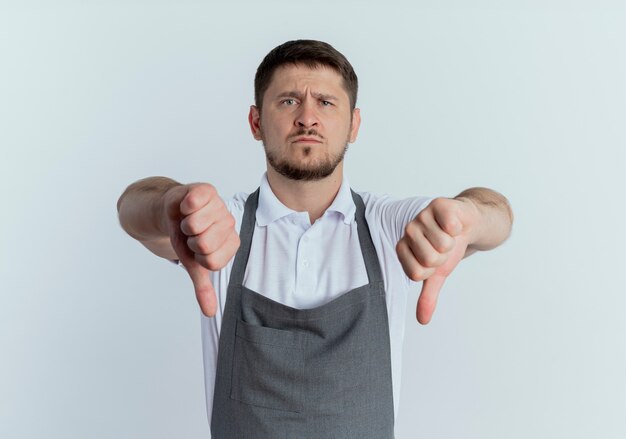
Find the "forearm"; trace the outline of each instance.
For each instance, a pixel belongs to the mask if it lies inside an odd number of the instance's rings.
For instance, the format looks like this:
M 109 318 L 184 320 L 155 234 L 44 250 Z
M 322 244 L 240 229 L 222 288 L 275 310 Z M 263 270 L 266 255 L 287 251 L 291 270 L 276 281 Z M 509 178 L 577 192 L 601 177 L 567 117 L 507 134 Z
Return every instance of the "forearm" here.
M 147 242 L 167 238 L 168 234 L 165 213 L 163 209 L 162 196 L 171 188 L 181 184 L 166 177 L 149 177 L 135 182 L 128 186 L 119 199 L 117 205 L 119 220 L 122 227 L 130 236 L 142 242 Z
M 469 249 L 480 250 L 489 250 L 495 248 L 506 240 L 511 232 L 513 217 L 513 213 L 507 199 L 501 194 L 490 189 L 477 187 L 465 190 L 455 197 L 455 199 L 466 199 L 473 203 L 476 207 L 476 221 L 474 221 L 470 240 Z

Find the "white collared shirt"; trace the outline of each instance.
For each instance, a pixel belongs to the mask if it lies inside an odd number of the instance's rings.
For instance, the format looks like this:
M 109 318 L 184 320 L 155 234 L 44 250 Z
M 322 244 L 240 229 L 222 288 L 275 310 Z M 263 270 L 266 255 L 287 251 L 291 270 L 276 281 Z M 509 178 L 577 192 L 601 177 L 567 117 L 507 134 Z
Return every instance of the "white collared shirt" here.
M 255 228 L 251 245 L 250 255 L 243 282 L 245 287 L 283 304 L 300 309 L 317 307 L 357 287 L 367 284 L 368 279 L 361 251 L 355 217 L 356 207 L 353 201 L 348 181 L 345 175 L 338 193 L 330 207 L 314 224 L 310 223 L 308 212 L 296 212 L 283 205 L 270 189 L 266 172 L 261 180 Z M 387 311 L 389 316 L 394 412 L 397 416 L 400 391 L 401 359 L 405 322 L 405 309 L 409 287 L 415 284 L 405 274 L 397 257 L 395 246 L 404 233 L 405 226 L 434 198 L 418 197 L 399 199 L 357 191 L 364 201 L 366 218 L 381 267 L 386 294 Z M 219 333 L 234 258 L 222 270 L 210 273 L 217 296 L 218 306 L 215 318 L 208 318 L 201 313 L 201 322 L 207 415 L 210 425 L 217 361 Z M 240 230 L 246 200 L 249 194 L 243 192 L 224 202 L 236 221 L 236 230 Z

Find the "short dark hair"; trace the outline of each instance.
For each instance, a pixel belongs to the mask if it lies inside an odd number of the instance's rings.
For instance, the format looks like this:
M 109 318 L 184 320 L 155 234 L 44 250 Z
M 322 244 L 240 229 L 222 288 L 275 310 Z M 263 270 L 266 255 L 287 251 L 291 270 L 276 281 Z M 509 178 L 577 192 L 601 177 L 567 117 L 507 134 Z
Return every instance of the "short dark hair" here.
M 301 64 L 309 68 L 330 67 L 342 76 L 344 87 L 350 99 L 351 111 L 356 105 L 358 86 L 358 78 L 352 66 L 343 54 L 338 51 L 329 44 L 321 41 L 311 40 L 293 40 L 281 44 L 268 53 L 258 67 L 255 77 L 255 104 L 260 111 L 263 103 L 263 95 L 267 91 L 276 69 L 286 64 L 296 65 Z

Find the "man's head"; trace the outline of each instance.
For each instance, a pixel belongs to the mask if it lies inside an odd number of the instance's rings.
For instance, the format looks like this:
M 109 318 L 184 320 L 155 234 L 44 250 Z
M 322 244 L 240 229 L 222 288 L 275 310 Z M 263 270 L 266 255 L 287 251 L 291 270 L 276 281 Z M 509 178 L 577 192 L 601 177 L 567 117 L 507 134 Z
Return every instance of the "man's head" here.
M 262 109 L 264 94 L 267 90 L 273 78 L 274 72 L 280 67 L 286 65 L 301 65 L 311 68 L 327 67 L 333 69 L 342 77 L 345 90 L 350 99 L 350 109 L 354 110 L 356 105 L 358 88 L 358 79 L 352 66 L 344 55 L 325 42 L 313 40 L 293 40 L 279 45 L 267 54 L 257 69 L 254 85 L 255 91 L 255 104 L 260 112 Z
M 357 78 L 351 66 L 344 56 L 326 43 L 306 40 L 288 42 L 272 50 L 259 66 L 255 80 L 255 105 L 250 107 L 249 122 L 255 139 L 262 141 L 265 149 L 269 171 L 274 171 L 290 179 L 308 181 L 319 180 L 341 170 L 342 161 L 349 143 L 356 139 L 360 122 L 360 111 L 356 108 Z

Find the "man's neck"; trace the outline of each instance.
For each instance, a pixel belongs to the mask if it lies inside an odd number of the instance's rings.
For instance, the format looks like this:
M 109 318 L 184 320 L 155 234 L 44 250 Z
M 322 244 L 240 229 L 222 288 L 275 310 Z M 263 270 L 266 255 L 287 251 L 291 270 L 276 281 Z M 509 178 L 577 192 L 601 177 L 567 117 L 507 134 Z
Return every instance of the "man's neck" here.
M 343 163 L 340 163 L 331 175 L 323 179 L 315 181 L 298 181 L 290 179 L 276 172 L 272 167 L 268 165 L 267 172 L 268 182 L 272 191 L 279 200 L 287 207 L 298 212 L 308 212 L 311 224 L 321 217 L 332 203 L 336 196 L 341 186 L 343 178 Z

